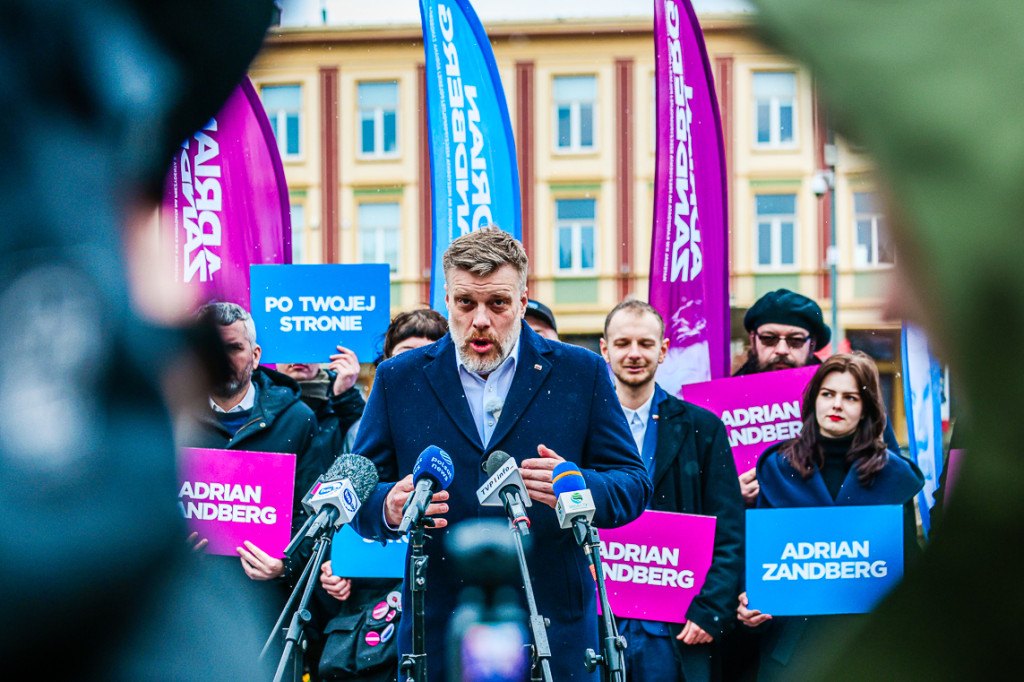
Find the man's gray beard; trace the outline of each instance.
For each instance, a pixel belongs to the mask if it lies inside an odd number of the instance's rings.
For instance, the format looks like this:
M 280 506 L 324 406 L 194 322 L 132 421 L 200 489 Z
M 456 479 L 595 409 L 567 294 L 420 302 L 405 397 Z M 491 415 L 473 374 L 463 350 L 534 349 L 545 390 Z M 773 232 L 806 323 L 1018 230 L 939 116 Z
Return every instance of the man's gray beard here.
M 228 399 L 234 397 L 244 390 L 247 391 L 252 377 L 252 371 L 250 368 L 243 376 L 237 377 L 227 382 L 211 388 L 211 393 L 215 398 Z
M 520 335 L 523 321 L 519 317 L 510 329 L 508 336 L 504 339 L 499 338 L 495 341 L 499 351 L 497 359 L 489 359 L 474 353 L 465 346 L 467 338 L 453 327 L 449 330 L 461 361 L 468 370 L 478 374 L 487 374 L 496 370 L 511 352 L 516 340 Z

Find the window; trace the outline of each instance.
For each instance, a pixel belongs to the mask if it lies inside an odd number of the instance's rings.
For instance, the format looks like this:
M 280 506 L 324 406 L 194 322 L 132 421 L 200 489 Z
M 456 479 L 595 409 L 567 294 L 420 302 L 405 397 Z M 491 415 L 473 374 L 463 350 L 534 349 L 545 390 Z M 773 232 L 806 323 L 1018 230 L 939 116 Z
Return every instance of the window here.
M 795 265 L 796 195 L 790 194 L 756 195 L 756 266 L 761 269 L 792 269 Z
M 595 201 L 591 199 L 556 200 L 556 212 L 555 235 L 558 258 L 555 270 L 558 275 L 574 275 L 591 274 L 595 272 L 595 239 L 596 235 L 595 218 Z
M 387 263 L 390 267 L 390 273 L 398 273 L 400 229 L 400 209 L 398 203 L 363 203 L 358 205 L 358 232 L 360 263 Z
M 753 90 L 755 106 L 756 134 L 754 146 L 772 148 L 796 146 L 795 132 L 796 128 L 796 74 L 791 72 L 755 72 L 753 76 Z
M 293 203 L 290 207 L 292 258 L 292 264 L 301 264 L 306 263 L 305 242 L 306 235 L 305 214 L 305 205 L 301 203 Z
M 272 129 L 277 140 L 279 150 L 283 159 L 293 159 L 301 155 L 301 129 L 302 93 L 300 85 L 283 85 L 281 86 L 264 86 L 261 91 L 262 100 Z
M 877 197 L 872 193 L 854 193 L 855 224 L 856 228 L 854 258 L 856 268 L 868 268 L 894 263 L 894 249 L 885 227 L 884 217 L 877 206 Z
M 398 96 L 398 81 L 386 82 L 363 82 L 358 84 L 358 98 L 360 137 L 359 156 L 363 158 L 388 158 L 398 155 L 397 124 Z
M 554 84 L 556 148 L 559 151 L 574 152 L 591 151 L 596 146 L 594 142 L 596 89 L 596 76 L 574 76 L 572 77 L 555 77 Z

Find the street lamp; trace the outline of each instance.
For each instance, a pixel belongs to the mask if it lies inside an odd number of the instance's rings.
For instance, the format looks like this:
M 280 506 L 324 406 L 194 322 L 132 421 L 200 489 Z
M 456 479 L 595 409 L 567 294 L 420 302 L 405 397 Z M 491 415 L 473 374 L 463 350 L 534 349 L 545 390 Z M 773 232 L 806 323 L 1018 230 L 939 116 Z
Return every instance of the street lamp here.
M 835 351 L 838 352 L 841 335 L 838 320 L 838 267 L 839 255 L 837 243 L 835 216 L 835 169 L 837 158 L 837 146 L 831 143 L 833 131 L 829 130 L 829 137 L 830 143 L 825 145 L 824 152 L 824 160 L 829 169 L 817 171 L 811 181 L 811 189 L 820 200 L 827 192 L 830 196 L 830 243 L 826 252 L 826 263 L 830 266 L 831 274 L 832 322 L 832 337 Z

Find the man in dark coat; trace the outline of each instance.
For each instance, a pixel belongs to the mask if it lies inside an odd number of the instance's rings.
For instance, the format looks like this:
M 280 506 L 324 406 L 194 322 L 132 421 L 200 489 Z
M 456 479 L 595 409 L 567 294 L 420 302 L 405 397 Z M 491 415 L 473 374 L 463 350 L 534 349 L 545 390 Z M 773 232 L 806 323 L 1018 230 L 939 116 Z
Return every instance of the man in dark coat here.
M 455 475 L 447 490 L 437 495 L 427 513 L 441 514 L 427 544 L 425 632 L 429 680 L 448 680 L 449 622 L 465 586 L 451 568 L 456 564 L 445 546 L 446 525 L 481 518 L 505 517 L 502 507 L 480 507 L 475 491 L 488 479 L 481 466 L 495 449 L 516 457 L 531 501 L 528 565 L 539 614 L 547 618 L 554 681 L 594 679 L 584 668 L 585 648 L 598 648 L 595 584 L 585 556 L 569 531 L 560 529 L 553 508 L 552 470 L 560 461 L 571 461 L 580 466 L 598 510 L 592 522 L 599 527 L 616 527 L 634 520 L 645 507 L 652 488 L 615 398 L 605 365 L 596 354 L 581 348 L 543 339 L 521 322 L 526 304 L 527 257 L 519 241 L 496 228 L 484 228 L 455 239 L 443 257 L 450 333 L 434 344 L 393 357 L 380 365 L 357 436 L 356 450 L 375 462 L 384 481 L 362 507 L 354 525 L 364 537 L 396 538 L 404 502 L 414 487 L 411 472 L 422 451 L 433 444 L 451 455 Z M 412 618 L 401 619 L 399 653 L 411 653 Z M 407 575 L 403 603 L 408 614 L 412 604 Z
M 223 383 L 212 387 L 208 403 L 189 415 L 179 442 L 194 447 L 296 454 L 296 466 L 292 534 L 302 525 L 305 516 L 300 501 L 315 480 L 324 470 L 319 452 L 314 446 L 318 431 L 315 415 L 301 400 L 298 383 L 283 374 L 259 365 L 261 350 L 256 341 L 255 325 L 249 313 L 236 303 L 216 302 L 203 307 L 198 316 L 199 322 L 214 323 L 220 333 L 230 364 L 230 375 Z M 283 607 L 289 591 L 286 581 L 302 567 L 272 556 L 247 540 L 239 550 L 243 570 L 251 580 L 267 584 L 253 592 L 263 595 L 267 608 L 266 618 L 271 623 Z M 198 538 L 200 548 L 206 541 Z
M 710 680 L 713 676 L 715 643 L 735 623 L 735 588 L 742 569 L 742 501 L 734 462 L 723 423 L 715 414 L 670 395 L 654 382 L 657 367 L 665 358 L 669 342 L 664 336 L 664 320 L 651 305 L 631 298 L 615 307 L 607 316 L 601 349 L 615 376 L 616 393 L 653 482 L 655 492 L 648 507 L 653 510 L 707 515 L 717 517 L 712 563 L 702 589 L 687 608 L 684 625 L 634 619 L 621 621 L 621 631 L 627 639 L 627 679 L 632 682 L 653 681 L 664 682 Z

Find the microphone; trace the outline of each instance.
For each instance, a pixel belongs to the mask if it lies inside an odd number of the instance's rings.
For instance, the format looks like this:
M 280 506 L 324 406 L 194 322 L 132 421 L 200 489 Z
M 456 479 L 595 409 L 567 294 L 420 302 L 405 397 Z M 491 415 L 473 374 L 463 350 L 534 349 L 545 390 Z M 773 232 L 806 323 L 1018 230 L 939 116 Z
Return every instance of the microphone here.
M 515 461 L 505 452 L 496 449 L 488 458 L 483 467 L 484 471 L 490 478 L 476 491 L 481 506 L 503 506 L 513 526 L 522 535 L 528 535 L 530 523 L 526 510 L 532 503 Z
M 591 492 L 586 486 L 586 482 L 578 466 L 571 462 L 561 462 L 554 468 L 552 483 L 557 500 L 555 509 L 560 527 L 564 529 L 573 528 L 576 523 L 580 522 L 589 523 L 593 518 L 596 510 Z
M 309 515 L 309 518 L 284 551 L 290 557 L 305 537 L 315 537 L 332 524 L 335 528 L 351 522 L 361 505 L 371 495 L 379 480 L 377 470 L 370 460 L 358 454 L 342 454 L 336 458 L 329 469 L 317 479 L 300 502 Z
M 411 526 L 419 523 L 425 515 L 434 493 L 446 489 L 451 483 L 454 477 L 454 467 L 450 456 L 438 447 L 431 445 L 426 448 L 417 459 L 413 469 L 415 488 L 407 500 L 403 509 L 403 517 L 398 529 L 400 533 L 406 533 Z

